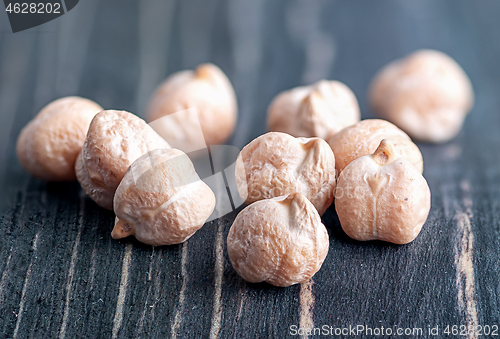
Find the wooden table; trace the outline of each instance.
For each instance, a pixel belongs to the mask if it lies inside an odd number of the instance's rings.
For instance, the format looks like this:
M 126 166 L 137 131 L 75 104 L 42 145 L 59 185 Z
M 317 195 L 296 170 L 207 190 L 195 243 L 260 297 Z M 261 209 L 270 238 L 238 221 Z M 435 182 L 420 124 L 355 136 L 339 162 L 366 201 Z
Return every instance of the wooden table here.
M 500 325 L 500 24 L 500 2 L 492 0 L 470 1 L 427 1 L 199 0 L 184 1 L 82 0 L 71 12 L 54 21 L 22 33 L 11 34 L 5 14 L 0 14 L 0 169 L 2 210 L 0 221 L 0 338 L 140 337 L 145 338 L 294 338 L 294 328 L 326 327 L 333 332 L 360 325 L 375 329 L 422 329 L 423 334 L 406 337 L 430 337 L 428 330 L 439 325 L 439 337 L 454 337 L 443 333 L 447 326 L 474 325 L 489 326 Z M 325 78 L 342 80 L 356 92 L 365 119 L 371 116 L 366 97 L 367 88 L 375 72 L 386 63 L 419 48 L 436 48 L 453 56 L 469 74 L 475 87 L 476 103 L 458 138 L 442 146 L 420 145 L 425 159 L 425 175 L 432 192 L 432 210 L 420 235 L 411 245 L 399 246 L 376 242 L 361 243 L 350 240 L 342 231 L 332 208 L 323 217 L 331 238 L 329 254 L 322 268 L 309 283 L 286 288 L 275 288 L 266 284 L 247 284 L 235 273 L 227 257 L 225 238 L 236 212 L 206 225 L 183 245 L 153 248 L 129 239 L 117 241 L 110 238 L 114 215 L 103 210 L 82 195 L 78 184 L 47 184 L 30 177 L 17 162 L 14 143 L 21 128 L 49 101 L 69 94 L 92 98 L 105 107 L 125 109 L 141 115 L 153 88 L 170 73 L 208 61 L 218 64 L 229 75 L 239 97 L 240 118 L 231 144 L 240 148 L 265 131 L 265 111 L 273 96 L 285 89 Z M 471 332 L 465 338 L 480 337 Z

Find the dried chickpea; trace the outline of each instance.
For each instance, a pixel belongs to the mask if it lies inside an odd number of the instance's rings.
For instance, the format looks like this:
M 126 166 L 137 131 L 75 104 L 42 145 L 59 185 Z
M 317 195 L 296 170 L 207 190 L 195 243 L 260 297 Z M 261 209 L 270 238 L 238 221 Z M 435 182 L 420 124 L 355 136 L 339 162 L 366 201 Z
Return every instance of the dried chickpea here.
M 396 60 L 386 66 L 377 74 L 372 83 L 370 91 L 370 102 L 373 109 L 378 115 L 394 123 L 409 134 L 412 138 L 422 141 L 436 143 L 445 142 L 455 137 L 461 129 L 464 119 L 473 106 L 474 96 L 472 85 L 464 70 L 450 57 L 442 52 L 431 50 L 419 50 L 400 60 Z
M 113 199 L 115 191 L 130 165 L 137 159 L 148 151 L 160 148 L 170 148 L 168 143 L 140 118 L 126 111 L 105 110 L 95 116 L 90 125 L 84 145 L 77 159 L 75 166 L 77 179 L 89 197 L 102 207 L 111 210 L 113 209 Z
M 319 137 L 324 139 L 346 127 L 356 123 L 360 120 L 360 112 L 357 100 L 353 92 L 344 84 L 338 81 L 330 81 L 322 80 L 312 85 L 294 88 L 283 92 L 277 95 L 268 108 L 267 126 L 270 131 L 281 132 L 287 133 L 297 137 Z
M 198 136 L 193 136 L 191 131 L 197 130 L 197 123 L 201 125 L 206 144 L 220 144 L 227 140 L 233 132 L 237 118 L 237 105 L 236 96 L 229 80 L 220 68 L 212 64 L 207 63 L 199 66 L 193 71 L 189 70 L 177 72 L 166 79 L 157 89 L 150 101 L 147 114 L 147 121 L 152 122 L 165 116 L 191 108 L 197 108 L 198 119 L 189 119 L 181 121 L 177 119 L 169 119 L 167 126 L 153 125 L 157 132 L 169 142 L 175 148 L 192 150 L 191 144 L 196 144 Z M 162 128 L 157 130 L 157 126 Z
M 215 197 L 210 187 L 199 178 L 191 161 L 187 155 L 179 150 L 171 148 L 154 150 L 142 156 L 131 165 L 117 189 L 114 198 L 114 211 L 117 217 L 115 226 L 112 232 L 112 238 L 118 239 L 133 235 L 140 241 L 153 246 L 177 244 L 185 241 L 201 228 L 214 209 L 215 205 Z
M 335 159 L 332 150 L 324 140 L 319 138 L 296 138 L 286 133 L 270 132 L 255 139 L 242 149 L 236 162 L 235 174 L 238 191 L 242 199 L 249 204 L 259 200 L 272 198 L 297 192 L 306 196 L 322 215 L 333 201 L 336 182 L 335 169 Z
M 307 281 L 319 270 L 328 253 L 329 239 L 327 231 L 316 209 L 306 197 L 299 193 L 294 193 L 287 196 L 277 197 L 272 199 L 259 201 L 247 207 L 239 213 L 231 227 L 227 240 L 228 255 L 233 266 L 237 273 L 247 281 L 255 283 L 264 281 L 276 286 L 284 287 Z
M 35 177 L 49 181 L 70 181 L 76 179 L 75 170 L 75 161 L 82 148 L 91 119 L 103 108 L 91 100 L 73 96 L 59 99 L 50 103 L 41 110 L 34 119 L 25 126 L 18 137 L 16 148 L 18 159 L 25 169 Z
M 349 237 L 362 241 L 373 240 L 377 239 L 398 244 L 407 244 L 416 238 L 427 218 L 430 208 L 430 191 L 426 181 L 419 171 L 409 162 L 398 154 L 392 142 L 384 139 L 374 153 L 357 159 L 350 163 L 342 172 L 338 180 L 335 197 L 335 206 L 342 228 Z
M 333 151 L 335 156 L 337 173 L 340 173 L 349 163 L 358 158 L 373 153 L 383 139 L 388 139 L 392 141 L 397 152 L 410 162 L 422 173 L 423 171 L 423 160 L 422 155 L 419 149 L 411 140 L 407 134 L 388 121 L 376 119 L 366 119 L 335 134 L 327 140 Z

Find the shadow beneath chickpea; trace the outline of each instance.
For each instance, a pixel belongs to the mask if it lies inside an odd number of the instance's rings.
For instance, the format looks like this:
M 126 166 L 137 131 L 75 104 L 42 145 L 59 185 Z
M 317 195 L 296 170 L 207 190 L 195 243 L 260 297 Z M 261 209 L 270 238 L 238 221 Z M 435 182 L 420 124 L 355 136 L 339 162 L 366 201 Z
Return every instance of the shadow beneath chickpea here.
M 40 182 L 40 189 L 47 191 L 48 199 L 63 199 L 67 200 L 72 203 L 77 203 L 80 199 L 79 193 L 80 191 L 80 186 L 77 181 L 67 182 L 45 182 L 36 180 Z
M 272 292 L 280 292 L 285 290 L 289 291 L 295 287 L 295 288 L 301 284 L 297 284 L 286 287 L 282 287 L 274 286 L 266 282 L 255 283 L 251 283 L 246 281 L 240 276 L 237 273 L 231 265 L 228 259 L 224 275 L 224 284 L 227 288 L 225 289 L 228 291 L 233 291 L 229 293 L 234 293 L 234 291 L 244 291 L 253 294 L 263 295 Z
M 321 219 L 323 223 L 327 229 L 329 237 L 339 239 L 346 238 L 347 236 L 342 229 L 338 216 L 335 210 L 335 203 L 333 202 L 332 204 L 326 211 L 322 216 Z
M 164 253 L 179 253 L 182 248 L 182 244 L 167 245 L 163 246 L 152 246 L 138 241 L 135 237 L 131 236 L 117 240 L 111 239 L 111 230 L 108 231 L 109 235 L 110 241 L 121 244 L 124 247 L 129 244 L 133 244 L 133 251 L 145 252 L 148 256 L 154 252 L 157 252 L 161 250 Z M 180 255 L 179 257 L 179 264 L 180 262 Z

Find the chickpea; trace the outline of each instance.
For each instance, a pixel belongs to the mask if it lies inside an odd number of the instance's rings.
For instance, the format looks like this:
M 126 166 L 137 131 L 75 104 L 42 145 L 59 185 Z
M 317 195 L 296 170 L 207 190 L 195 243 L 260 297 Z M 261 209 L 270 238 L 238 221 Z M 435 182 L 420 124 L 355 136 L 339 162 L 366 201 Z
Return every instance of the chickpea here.
M 239 213 L 230 229 L 227 240 L 228 255 L 233 266 L 237 273 L 247 281 L 253 283 L 265 281 L 276 286 L 284 287 L 307 281 L 319 270 L 328 253 L 329 241 L 328 234 L 315 207 L 301 193 L 294 193 L 289 195 L 266 200 L 259 201 L 247 207 Z
M 360 112 L 357 100 L 353 92 L 344 84 L 338 81 L 330 81 L 322 80 L 312 85 L 301 87 L 297 87 L 281 93 L 277 95 L 268 108 L 268 129 L 271 131 L 288 133 L 296 137 L 319 137 L 324 139 L 346 127 L 357 123 L 360 119 Z
M 71 181 L 76 179 L 74 166 L 77 157 L 82 148 L 89 125 L 92 119 L 103 108 L 96 103 L 90 100 L 74 96 L 61 98 L 50 103 L 41 110 L 34 119 L 29 122 L 22 130 L 17 141 L 16 150 L 19 161 L 28 172 L 37 178 L 48 181 Z
M 198 130 L 198 121 L 201 127 L 206 144 L 221 144 L 231 136 L 237 120 L 237 105 L 236 96 L 229 80 L 223 72 L 216 66 L 212 64 L 202 64 L 193 71 L 187 70 L 176 73 L 167 78 L 157 89 L 150 101 L 147 114 L 147 121 L 151 122 L 171 114 L 191 108 L 197 108 L 197 120 L 195 117 L 180 121 L 176 118 L 170 119 L 164 124 L 152 124 L 153 128 L 175 148 L 187 151 L 198 148 L 194 145 L 198 143 L 199 136 L 193 135 L 192 130 Z
M 140 118 L 126 111 L 105 110 L 97 114 L 91 122 L 83 148 L 78 156 L 75 166 L 77 179 L 89 197 L 102 207 L 111 210 L 113 209 L 113 199 L 116 189 L 132 162 L 150 150 L 161 148 L 170 148 L 169 144 L 163 139 L 149 126 Z
M 335 196 L 335 206 L 342 228 L 349 237 L 362 241 L 373 240 L 377 239 L 398 244 L 407 244 L 416 238 L 427 218 L 430 208 L 430 191 L 426 181 L 419 171 L 412 164 L 397 153 L 393 143 L 384 139 L 374 153 L 357 159 L 345 167 L 338 180 Z
M 238 191 L 242 199 L 249 204 L 256 201 L 286 195 L 297 192 L 306 196 L 322 215 L 333 201 L 335 187 L 336 183 L 334 154 L 326 142 L 319 138 L 295 138 L 288 134 L 276 132 L 270 132 L 255 139 L 242 149 L 237 159 L 235 174 Z
M 360 157 L 371 154 L 375 151 L 382 140 L 387 139 L 391 140 L 397 152 L 410 162 L 422 173 L 423 171 L 423 160 L 422 155 L 419 149 L 411 140 L 408 135 L 391 123 L 387 121 L 376 119 L 368 119 L 346 128 L 329 138 L 328 142 L 334 152 L 336 163 L 336 171 L 340 174 L 347 165 L 354 160 Z
M 464 119 L 473 106 L 474 96 L 472 85 L 464 70 L 450 57 L 444 53 L 432 50 L 419 50 L 400 60 L 396 60 L 383 68 L 376 76 L 372 83 L 370 91 L 370 102 L 373 109 L 379 116 L 391 121 L 409 134 L 412 138 L 426 142 L 438 143 L 445 142 L 455 137 L 461 129 Z
M 201 228 L 214 209 L 216 200 L 213 191 L 198 176 L 192 163 L 188 156 L 180 150 L 174 149 L 157 149 L 142 156 L 131 165 L 117 189 L 114 198 L 114 210 L 117 217 L 115 226 L 112 232 L 112 238 L 119 239 L 133 234 L 139 241 L 153 246 L 177 244 L 185 241 Z

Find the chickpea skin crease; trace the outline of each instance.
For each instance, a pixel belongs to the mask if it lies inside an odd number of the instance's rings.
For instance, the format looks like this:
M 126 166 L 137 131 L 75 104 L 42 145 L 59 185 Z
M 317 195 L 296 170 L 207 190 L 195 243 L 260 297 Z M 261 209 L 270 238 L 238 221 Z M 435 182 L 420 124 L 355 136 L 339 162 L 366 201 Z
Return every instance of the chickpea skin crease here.
M 336 182 L 334 154 L 329 146 L 322 138 L 296 138 L 286 133 L 274 132 L 269 132 L 255 139 L 242 149 L 237 159 L 235 169 L 236 184 L 241 198 L 250 204 L 260 200 L 272 198 L 298 192 L 308 198 L 318 211 L 322 215 L 333 201 Z
M 169 144 L 162 138 L 143 120 L 131 113 L 124 111 L 106 110 L 97 114 L 91 122 L 84 145 L 76 161 L 75 168 L 78 181 L 89 197 L 102 207 L 109 210 L 113 210 L 113 198 L 117 187 L 131 164 L 137 159 L 148 151 L 163 148 L 170 148 Z
M 335 196 L 335 206 L 342 228 L 349 237 L 362 241 L 373 240 L 377 239 L 398 244 L 405 244 L 413 241 L 417 236 L 426 220 L 430 210 L 431 198 L 430 190 L 425 179 L 415 167 L 397 153 L 392 142 L 384 139 L 374 153 L 357 159 L 350 163 L 342 172 L 338 180 Z
M 114 209 L 116 216 L 116 222 L 112 234 L 113 239 L 118 239 L 133 235 L 141 242 L 154 246 L 177 244 L 184 242 L 192 236 L 197 230 L 201 228 L 214 209 L 216 201 L 214 193 L 199 177 L 191 161 L 187 155 L 179 150 L 171 148 L 154 150 L 142 156 L 131 165 L 117 189 L 114 199 Z
M 268 109 L 267 123 L 269 131 L 288 133 L 296 137 L 319 137 L 324 139 L 346 127 L 354 124 L 360 121 L 360 109 L 356 98 L 353 92 L 344 84 L 338 81 L 332 81 L 322 80 L 312 85 L 298 87 L 282 92 L 275 97 Z
M 227 240 L 228 254 L 233 267 L 239 275 L 249 282 L 255 283 L 264 281 L 276 286 L 283 287 L 307 281 L 319 270 L 327 255 L 329 246 L 329 239 L 327 231 L 316 209 L 306 197 L 299 193 L 294 193 L 289 195 L 260 201 L 248 206 L 238 214 L 230 229 Z
M 369 94 L 370 105 L 377 115 L 392 122 L 409 134 L 412 138 L 423 142 L 440 143 L 450 140 L 456 136 L 462 127 L 465 118 L 473 106 L 474 100 L 474 94 L 471 82 L 464 70 L 449 56 L 441 52 L 433 50 L 419 50 L 399 60 L 393 61 L 383 68 L 375 77 L 370 87 Z
M 383 139 L 391 140 L 394 145 L 395 150 L 414 165 L 423 174 L 423 158 L 418 146 L 413 143 L 408 135 L 396 126 L 388 121 L 377 119 L 366 119 L 344 129 L 327 139 L 328 142 L 334 152 L 336 164 L 336 171 L 340 174 L 347 165 L 354 160 L 360 157 L 371 154 L 375 151 Z
M 171 75 L 158 87 L 150 100 L 147 111 L 147 121 L 150 123 L 165 116 L 191 108 L 196 108 L 198 119 L 178 120 L 169 120 L 167 125 L 156 131 L 173 146 L 180 149 L 192 149 L 191 145 L 196 143 L 197 135 L 192 135 L 192 130 L 197 130 L 193 124 L 200 122 L 206 144 L 210 145 L 224 143 L 231 135 L 235 127 L 238 113 L 236 96 L 233 88 L 229 80 L 220 68 L 212 64 L 200 64 L 194 71 L 190 70 L 181 71 Z
M 94 116 L 102 110 L 101 106 L 91 100 L 74 96 L 58 99 L 48 104 L 38 113 L 36 117 L 23 128 L 17 140 L 16 151 L 19 161 L 28 172 L 37 178 L 48 181 L 76 181 L 75 164 L 77 157 L 83 146 L 88 128 Z

